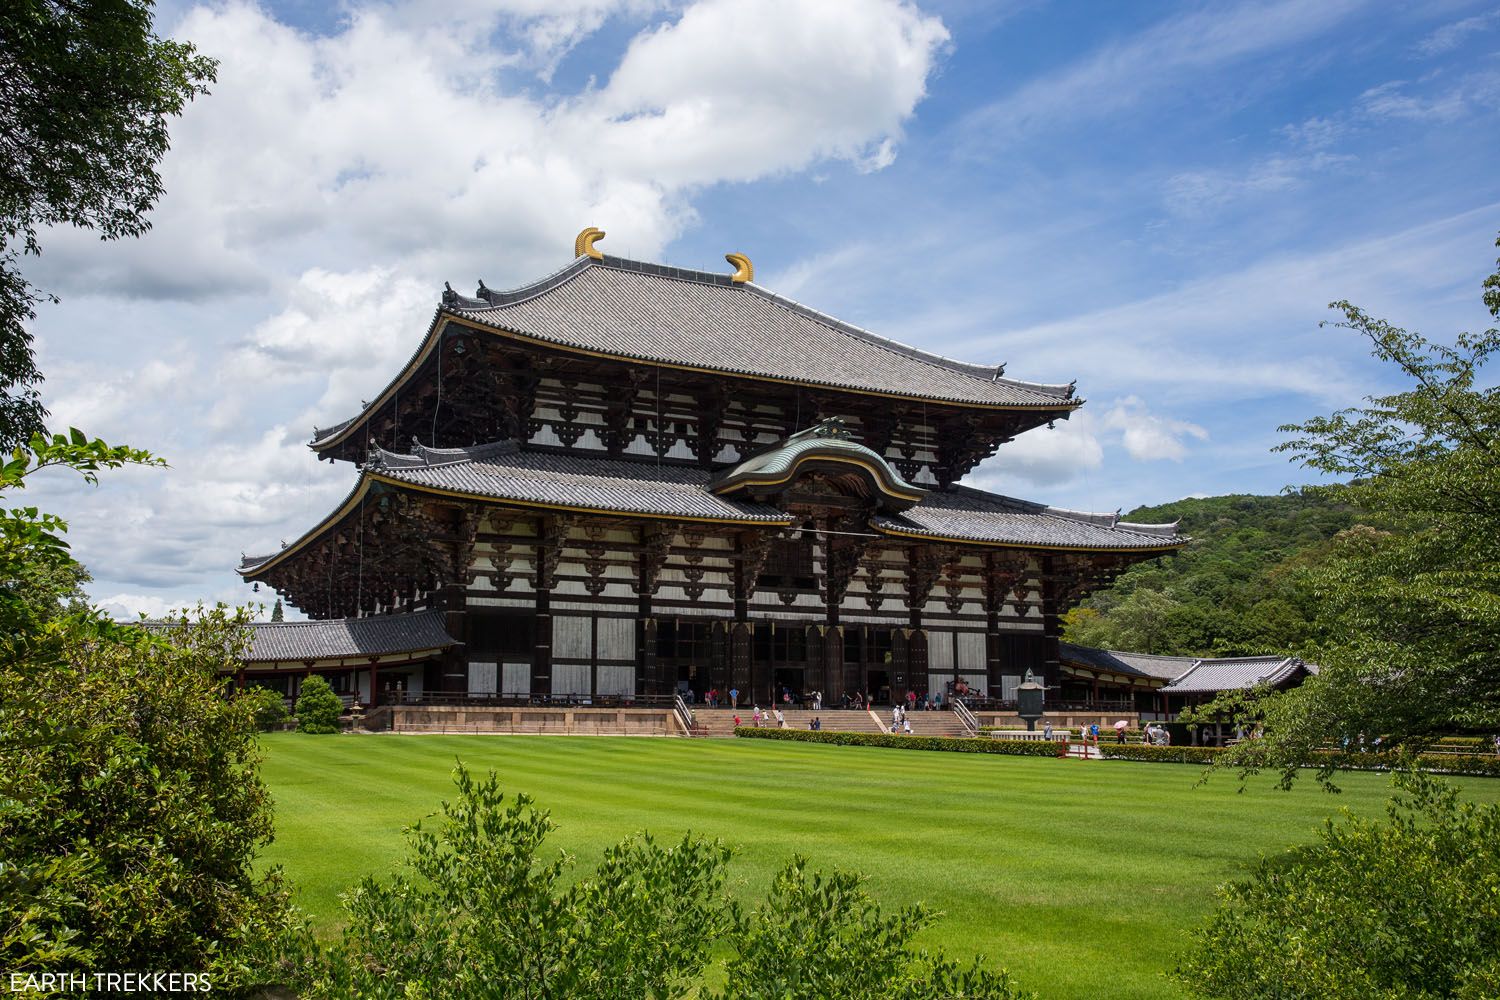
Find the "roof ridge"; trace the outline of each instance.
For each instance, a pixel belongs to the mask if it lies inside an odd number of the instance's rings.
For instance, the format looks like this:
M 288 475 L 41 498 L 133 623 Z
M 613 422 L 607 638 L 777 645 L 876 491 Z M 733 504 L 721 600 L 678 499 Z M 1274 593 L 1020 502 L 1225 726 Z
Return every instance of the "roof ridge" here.
M 1005 364 L 984 365 L 963 361 L 918 348 L 843 320 L 751 281 L 735 282 L 729 274 L 605 254 L 601 259 L 582 255 L 549 276 L 519 288 L 503 291 L 489 289 L 481 282 L 475 298 L 469 298 L 450 291 L 444 295 L 445 303 L 483 309 L 518 303 L 549 291 L 593 266 L 603 267 L 693 283 L 752 291 L 774 304 L 798 313 L 839 332 L 908 358 L 990 382 L 999 382 L 1068 400 L 1073 398 L 1076 382 L 1061 384 L 1040 383 L 1004 377 Z
M 1069 400 L 1073 398 L 1076 383 L 1060 384 L 1037 383 L 1004 377 L 1005 363 L 985 365 L 962 361 L 921 349 L 840 319 L 792 298 L 782 295 L 752 281 L 741 285 L 745 290 L 754 292 L 777 306 L 788 309 L 838 332 L 907 358 L 990 382 L 998 382 Z
M 1178 538 L 1176 529 L 1181 520 L 1167 524 L 1153 525 L 1119 521 L 1119 509 L 1112 513 L 1080 511 L 1031 501 L 996 493 L 960 483 L 955 483 L 947 487 L 947 491 L 962 491 L 975 496 L 1003 501 L 1018 505 L 1033 512 L 1042 513 L 1068 520 L 1157 537 Z

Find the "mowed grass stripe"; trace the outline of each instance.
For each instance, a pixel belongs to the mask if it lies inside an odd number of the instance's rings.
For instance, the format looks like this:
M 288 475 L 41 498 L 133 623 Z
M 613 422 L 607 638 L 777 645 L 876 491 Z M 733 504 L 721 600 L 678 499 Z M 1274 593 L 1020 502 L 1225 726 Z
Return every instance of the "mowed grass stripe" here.
M 299 887 L 299 900 L 326 934 L 335 931 L 340 917 L 337 896 L 365 874 L 384 875 L 405 850 L 400 831 L 454 795 L 450 776 L 456 757 L 476 772 L 498 771 L 507 790 L 529 792 L 560 826 L 549 846 L 579 855 L 581 869 L 592 867 L 605 847 L 644 828 L 667 840 L 688 830 L 736 845 L 732 890 L 746 899 L 764 891 L 775 871 L 795 852 L 819 866 L 853 868 L 868 874 L 870 891 L 891 906 L 922 901 L 945 914 L 921 940 L 963 955 L 982 951 L 1046 997 L 1182 995 L 1164 976 L 1183 946 L 1186 932 L 1209 909 L 1213 886 L 1244 871 L 1257 855 L 1312 840 L 1321 821 L 1342 807 L 1377 813 L 1388 791 L 1383 775 L 1346 775 L 1343 796 L 1329 796 L 1307 781 L 1285 794 L 1258 780 L 1243 795 L 1229 774 L 1197 788 L 1198 768 L 1122 762 L 1089 762 L 750 741 L 538 736 L 309 736 L 278 734 L 266 738 L 264 775 L 277 801 L 277 839 L 264 861 L 283 865 Z M 1485 802 L 1500 799 L 1500 780 L 1467 782 L 1466 793 Z

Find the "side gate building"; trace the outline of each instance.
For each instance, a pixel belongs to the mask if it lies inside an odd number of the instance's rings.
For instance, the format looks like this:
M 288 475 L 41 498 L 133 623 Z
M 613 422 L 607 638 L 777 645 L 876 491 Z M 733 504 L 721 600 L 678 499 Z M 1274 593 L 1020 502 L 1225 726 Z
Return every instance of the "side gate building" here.
M 875 701 L 964 690 L 1006 700 L 1029 668 L 1054 689 L 1061 685 L 1060 615 L 1131 563 L 1182 547 L 1176 526 L 1122 523 L 1117 516 L 1053 508 L 960 485 L 961 478 L 1019 434 L 1065 418 L 1083 403 L 1072 388 L 1007 378 L 1003 366 L 957 362 L 877 336 L 758 286 L 748 259 L 732 253 L 733 274 L 697 271 L 603 255 L 592 228 L 579 235 L 572 264 L 514 291 L 444 292 L 430 325 L 403 369 L 356 416 L 315 432 L 311 445 L 320 458 L 352 463 L 358 475 L 348 496 L 318 524 L 276 553 L 244 559 L 239 573 L 273 588 L 315 621 L 423 615 L 422 656 L 341 659 L 334 686 L 370 704 L 484 696 L 541 702 L 639 698 L 737 688 L 744 698 L 768 699 L 780 692 L 866 693 Z M 246 665 L 252 675 L 294 671 L 291 660 Z M 436 615 L 451 645 L 429 636 Z

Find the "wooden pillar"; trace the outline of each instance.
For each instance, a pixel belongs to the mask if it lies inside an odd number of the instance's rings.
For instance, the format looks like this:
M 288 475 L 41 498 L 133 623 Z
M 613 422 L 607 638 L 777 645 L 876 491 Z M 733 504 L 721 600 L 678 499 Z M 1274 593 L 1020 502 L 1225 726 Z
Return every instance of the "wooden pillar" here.
M 637 690 L 644 695 L 657 695 L 668 693 L 659 690 L 659 679 L 657 675 L 657 627 L 655 619 L 651 617 L 650 595 L 642 595 L 638 598 L 637 619 Z
M 809 689 L 821 691 L 826 700 L 842 678 L 845 642 L 844 630 L 837 626 L 829 625 L 824 638 L 824 656 L 818 676 L 808 684 Z
M 863 633 L 863 642 L 859 644 L 862 651 L 861 658 L 856 662 L 851 663 L 845 660 L 840 671 L 835 675 L 838 680 L 837 684 L 830 682 L 830 686 L 824 689 L 825 705 L 831 702 L 837 704 L 840 697 L 846 692 L 863 689 L 864 681 L 864 672 L 870 665 L 869 658 L 872 645 L 870 630 L 865 626 L 857 626 Z M 849 626 L 846 626 L 845 640 L 847 644 Z M 877 665 L 881 668 L 885 667 L 884 663 Z
M 907 670 L 909 676 L 922 677 L 924 687 L 928 676 L 928 638 L 925 630 L 918 629 L 913 632 L 908 641 L 907 656 Z
M 872 665 L 872 669 L 887 669 L 891 676 L 903 676 L 915 679 L 916 686 L 925 690 L 926 684 L 925 671 L 920 677 L 911 669 L 910 652 L 912 637 L 915 633 L 910 629 L 894 628 L 891 634 L 891 661 L 889 665 L 882 664 Z M 867 673 L 861 680 L 861 685 L 858 689 L 862 690 L 868 676 Z
M 731 652 L 730 622 L 715 621 L 710 624 L 710 656 L 706 690 L 710 688 L 717 690 L 721 698 L 727 703 L 727 692 L 731 684 L 732 669 L 730 660 Z
M 535 596 L 536 603 L 535 636 L 531 673 L 531 694 L 546 696 L 552 693 L 551 677 L 552 655 L 552 616 L 550 612 L 550 593 L 546 590 L 538 589 Z
M 741 705 L 753 700 L 754 695 L 751 672 L 753 624 L 745 621 L 735 621 L 731 628 L 730 655 L 731 662 L 730 677 L 730 685 L 739 691 Z
M 1042 671 L 1047 687 L 1057 687 L 1061 682 L 1060 654 L 1061 616 L 1060 598 L 1061 586 L 1054 576 L 1055 556 L 1043 556 L 1042 563 L 1041 592 L 1043 627 Z
M 1001 651 L 1001 637 L 999 633 L 999 612 L 992 607 L 987 613 L 986 632 L 985 640 L 987 693 L 990 698 L 1000 698 L 1003 694 L 1003 676 L 1004 668 Z
M 451 647 L 443 653 L 439 665 L 439 691 L 446 692 L 466 691 L 469 685 L 467 663 L 468 633 L 467 592 L 462 583 L 451 583 L 444 587 L 442 602 L 444 610 L 444 626 L 449 635 L 458 641 L 459 645 Z
M 369 706 L 372 710 L 380 704 L 379 673 L 379 667 L 377 662 L 373 660 L 370 663 L 370 702 Z
M 236 689 L 243 692 L 246 682 L 246 671 L 243 665 L 236 671 Z

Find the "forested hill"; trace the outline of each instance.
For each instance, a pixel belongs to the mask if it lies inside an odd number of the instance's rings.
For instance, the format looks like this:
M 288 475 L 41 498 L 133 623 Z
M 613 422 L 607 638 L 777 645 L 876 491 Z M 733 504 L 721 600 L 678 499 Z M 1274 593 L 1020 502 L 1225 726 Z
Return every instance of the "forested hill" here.
M 1334 535 L 1357 522 L 1354 510 L 1312 496 L 1298 493 L 1274 496 L 1236 495 L 1191 499 L 1131 511 L 1123 520 L 1152 523 L 1178 521 L 1193 543 L 1179 553 L 1137 565 L 1119 577 L 1111 588 L 1098 592 L 1067 616 L 1065 638 L 1086 645 L 1142 652 L 1185 655 L 1249 655 L 1294 650 L 1310 634 L 1311 596 L 1302 570 L 1315 563 Z

